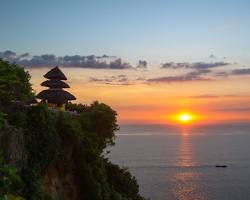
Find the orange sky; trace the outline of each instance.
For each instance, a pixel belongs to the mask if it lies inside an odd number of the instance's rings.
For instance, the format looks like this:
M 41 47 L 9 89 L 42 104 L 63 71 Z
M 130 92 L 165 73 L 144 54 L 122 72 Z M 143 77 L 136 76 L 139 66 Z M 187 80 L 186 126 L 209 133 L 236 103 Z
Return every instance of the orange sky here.
M 103 70 L 68 68 L 61 68 L 68 78 L 68 82 L 71 87 L 69 91 L 73 93 L 77 98 L 76 102 L 88 104 L 96 100 L 103 102 L 109 105 L 118 112 L 118 119 L 120 123 L 173 123 L 171 117 L 177 113 L 184 112 L 189 112 L 199 116 L 195 123 L 218 123 L 234 121 L 250 121 L 250 91 L 249 87 L 250 81 L 250 77 L 246 76 L 237 77 L 226 77 L 208 81 L 196 81 L 168 83 L 146 83 L 140 80 L 141 77 L 153 77 L 162 72 L 156 70 L 152 71 L 148 70 Z M 49 70 L 47 68 L 29 70 L 32 77 L 31 81 L 34 89 L 37 93 L 44 88 L 39 85 L 44 80 L 43 75 Z M 131 80 L 126 84 L 119 84 L 119 82 L 113 82 L 109 84 L 96 81 L 95 82 L 89 81 L 92 78 L 107 78 L 113 76 L 117 76 L 125 74 Z

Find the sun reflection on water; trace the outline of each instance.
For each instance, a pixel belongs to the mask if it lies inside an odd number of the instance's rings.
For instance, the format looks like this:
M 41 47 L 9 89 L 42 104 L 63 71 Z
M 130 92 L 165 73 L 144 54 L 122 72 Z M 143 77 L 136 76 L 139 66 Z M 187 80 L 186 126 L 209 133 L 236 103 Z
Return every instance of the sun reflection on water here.
M 176 173 L 173 178 L 174 186 L 173 190 L 173 194 L 176 200 L 205 200 L 207 199 L 199 183 L 200 183 L 200 175 L 196 168 L 195 169 L 196 164 L 194 159 L 193 156 L 193 149 L 191 141 L 191 135 L 190 135 L 187 127 L 186 127 L 184 128 L 183 128 L 180 140 L 180 145 L 177 162 L 178 169 Z

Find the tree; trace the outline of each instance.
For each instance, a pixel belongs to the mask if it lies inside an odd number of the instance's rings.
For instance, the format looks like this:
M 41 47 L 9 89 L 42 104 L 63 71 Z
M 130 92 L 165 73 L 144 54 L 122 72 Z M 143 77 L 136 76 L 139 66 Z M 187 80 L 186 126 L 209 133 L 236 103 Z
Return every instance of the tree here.
M 29 81 L 30 77 L 29 73 L 24 71 L 24 69 L 15 64 L 11 64 L 8 62 L 1 59 L 0 60 L 0 110 L 4 109 L 6 105 L 7 107 L 11 102 L 20 101 L 22 102 L 27 100 L 33 96 L 32 91 L 31 85 Z
M 112 108 L 107 105 L 96 101 L 89 106 L 86 107 L 84 112 L 81 113 L 80 119 L 82 127 L 82 129 L 86 131 L 98 145 L 99 150 L 102 151 L 109 145 L 114 145 L 115 133 L 119 128 L 116 118 L 117 114 Z

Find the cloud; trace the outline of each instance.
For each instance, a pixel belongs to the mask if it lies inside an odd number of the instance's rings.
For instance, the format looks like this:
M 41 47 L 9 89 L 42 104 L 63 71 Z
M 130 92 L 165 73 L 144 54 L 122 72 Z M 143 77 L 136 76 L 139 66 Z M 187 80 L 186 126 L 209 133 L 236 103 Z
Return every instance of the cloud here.
M 118 59 L 117 59 L 113 61 L 111 61 L 108 65 L 109 67 L 107 68 L 116 69 L 128 69 L 132 68 L 132 64 L 131 66 L 129 63 L 123 62 L 120 58 Z
M 182 82 L 199 81 L 207 81 L 211 80 L 210 78 L 206 78 L 201 76 L 202 72 L 200 73 L 198 71 L 192 72 L 182 75 L 176 76 L 172 76 L 158 77 L 145 80 L 149 83 L 165 83 Z
M 216 77 L 223 77 L 238 76 L 246 76 L 250 75 L 250 68 L 243 68 L 239 69 L 235 69 L 230 71 L 225 72 L 227 71 L 222 71 L 213 73 L 213 76 Z
M 234 75 L 249 75 L 250 73 L 250 68 L 241 68 L 243 69 L 238 69 L 232 70 L 231 74 Z
M 187 76 L 190 76 L 197 77 L 201 75 L 210 73 L 212 71 L 208 69 L 196 69 L 198 70 L 187 73 Z
M 24 67 L 32 67 L 36 68 L 43 67 L 52 67 L 58 65 L 58 66 L 67 67 L 91 68 L 94 69 L 128 69 L 133 68 L 131 64 L 127 62 L 122 61 L 122 59 L 113 56 L 109 56 L 104 54 L 103 56 L 97 56 L 93 55 L 85 56 L 76 55 L 70 56 L 64 56 L 58 57 L 52 54 L 45 54 L 37 56 L 32 56 L 28 53 L 23 54 L 18 56 L 15 52 L 11 51 L 3 51 L 5 52 L 0 52 L 0 58 L 1 58 L 10 62 L 13 62 Z
M 209 57 L 209 58 L 214 59 L 216 59 L 216 56 L 213 54 L 212 53 Z
M 117 76 L 107 76 L 103 78 L 97 78 L 91 77 L 89 78 L 89 82 L 93 82 L 102 84 L 115 85 L 129 85 L 133 84 L 131 83 L 130 82 L 126 75 L 119 75 Z
M 208 81 L 213 79 L 204 77 L 202 76 L 208 74 L 212 71 L 208 69 L 197 69 L 194 71 L 192 71 L 188 73 L 181 75 L 172 76 L 158 77 L 145 80 L 148 82 L 161 83 L 183 82 L 198 81 Z
M 220 71 L 221 72 L 217 72 L 213 73 L 213 76 L 216 77 L 228 77 L 230 74 L 228 72 Z
M 7 51 L 1 52 L 0 53 L 0 57 L 3 58 L 12 59 L 16 57 L 16 53 L 12 51 L 8 50 Z
M 148 64 L 146 60 L 139 60 L 139 62 L 136 68 L 142 68 L 143 69 L 147 68 L 147 66 Z
M 167 63 L 162 64 L 161 68 L 166 69 L 179 69 L 183 68 L 192 69 L 207 69 L 220 67 L 230 65 L 230 63 L 224 62 L 210 62 L 212 63 L 200 62 L 190 63 L 186 62 L 180 63 L 171 62 L 167 62 Z
M 25 53 L 23 54 L 22 54 L 18 57 L 22 58 L 29 57 L 31 55 L 29 53 Z

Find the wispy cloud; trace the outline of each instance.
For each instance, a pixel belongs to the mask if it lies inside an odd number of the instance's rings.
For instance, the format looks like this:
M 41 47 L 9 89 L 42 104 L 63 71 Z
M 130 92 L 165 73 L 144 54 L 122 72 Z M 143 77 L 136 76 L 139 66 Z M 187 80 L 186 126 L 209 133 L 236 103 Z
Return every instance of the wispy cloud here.
M 230 65 L 230 63 L 224 62 L 210 62 L 212 63 L 200 62 L 190 63 L 186 62 L 180 63 L 171 62 L 167 62 L 163 64 L 162 64 L 161 68 L 164 69 L 179 69 L 183 68 L 196 69 L 207 69 L 220 67 Z
M 250 75 L 250 68 L 241 68 L 243 69 L 238 69 L 232 70 L 231 74 L 234 75 Z
M 209 81 L 212 79 L 200 76 L 204 73 L 196 71 L 195 72 L 191 72 L 183 75 L 173 76 L 167 76 L 152 78 L 146 80 L 146 82 L 151 83 L 165 83 L 182 82 L 199 81 Z
M 91 77 L 89 78 L 89 82 L 93 82 L 101 84 L 116 85 L 129 85 L 133 84 L 131 83 L 126 75 L 120 75 L 116 76 L 107 76 L 103 78 L 97 78 Z

